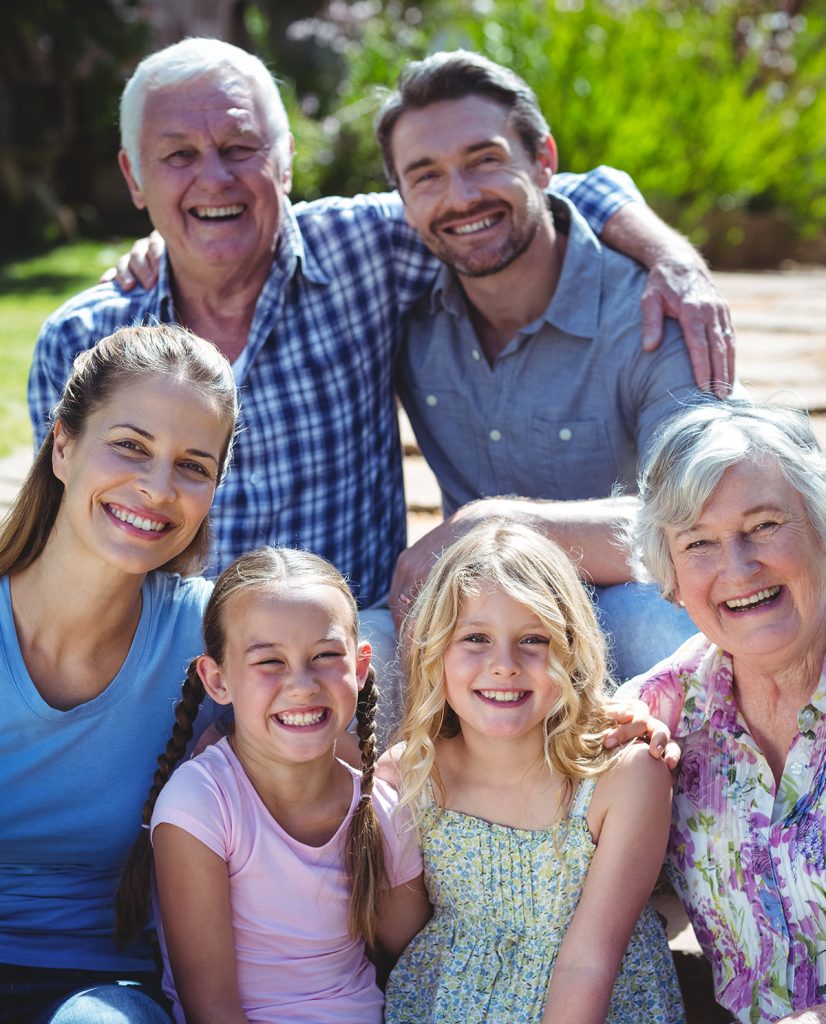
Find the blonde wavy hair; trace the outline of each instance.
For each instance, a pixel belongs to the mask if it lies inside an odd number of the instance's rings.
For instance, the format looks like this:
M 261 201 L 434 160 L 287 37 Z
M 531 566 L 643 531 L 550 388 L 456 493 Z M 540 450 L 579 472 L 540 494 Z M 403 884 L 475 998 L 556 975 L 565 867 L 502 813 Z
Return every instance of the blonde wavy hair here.
M 437 802 L 444 804 L 445 793 L 435 760 L 435 740 L 459 735 L 462 725 L 446 698 L 444 655 L 452 639 L 463 600 L 478 594 L 483 586 L 495 586 L 536 614 L 550 634 L 547 671 L 559 688 L 559 695 L 544 720 L 544 756 L 549 769 L 559 771 L 564 781 L 562 800 L 566 804 L 573 791 L 573 780 L 601 774 L 614 758 L 603 749 L 603 739 L 613 724 L 605 710 L 606 648 L 587 592 L 567 555 L 547 537 L 523 525 L 493 521 L 477 526 L 444 551 L 412 607 L 402 632 L 404 665 L 408 682 L 405 712 L 399 735 L 405 746 L 398 762 L 403 784 L 401 806 L 408 806 L 414 821 L 420 823 L 425 787 L 432 782 Z

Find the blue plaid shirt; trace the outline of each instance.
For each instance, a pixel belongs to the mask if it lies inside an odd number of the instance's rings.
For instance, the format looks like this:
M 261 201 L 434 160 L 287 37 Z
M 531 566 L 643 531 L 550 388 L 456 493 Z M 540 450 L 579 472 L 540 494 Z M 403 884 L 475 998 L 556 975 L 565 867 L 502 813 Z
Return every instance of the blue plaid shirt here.
M 232 466 L 218 493 L 211 513 L 215 540 L 210 570 L 218 572 L 239 554 L 265 543 L 303 547 L 329 558 L 347 576 L 361 606 L 372 604 L 386 596 L 396 558 L 406 543 L 406 521 L 398 425 L 392 377 L 404 313 L 432 283 L 440 265 L 403 220 L 400 198 L 394 193 L 285 206 L 272 270 L 259 297 L 246 349 L 235 367 L 243 411 Z M 98 285 L 71 299 L 47 320 L 36 343 L 29 383 L 29 406 L 37 444 L 41 443 L 76 354 L 125 324 L 176 320 L 167 265 L 154 288 L 124 293 L 113 283 Z M 597 233 L 614 211 L 640 197 L 629 177 L 602 167 L 586 176 L 558 175 L 553 187 L 571 196 Z

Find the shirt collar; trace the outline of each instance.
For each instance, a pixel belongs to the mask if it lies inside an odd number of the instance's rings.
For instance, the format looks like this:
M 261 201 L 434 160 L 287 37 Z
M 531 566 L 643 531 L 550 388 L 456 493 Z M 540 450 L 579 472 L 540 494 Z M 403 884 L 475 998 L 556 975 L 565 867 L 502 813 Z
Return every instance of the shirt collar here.
M 737 725 L 738 712 L 733 690 L 733 663 L 730 655 L 719 647 L 710 644 L 693 669 L 689 668 L 685 693 L 685 701 L 678 732 L 682 736 L 699 731 L 710 719 L 716 727 L 723 727 L 733 731 Z M 809 731 L 826 712 L 826 661 L 824 663 L 818 685 L 810 700 L 803 706 L 798 714 L 798 730 L 802 733 Z
M 295 211 L 285 195 L 282 199 L 282 207 L 279 225 L 279 237 L 274 261 L 283 276 L 288 279 L 294 275 L 299 267 L 304 276 L 314 283 L 321 284 L 330 284 L 329 275 L 325 272 L 312 250 L 306 248 Z
M 733 670 L 731 657 L 719 647 L 702 638 L 705 642 L 695 666 L 687 665 L 681 670 L 686 673 L 684 704 L 677 735 L 686 736 L 702 729 L 710 719 L 716 725 L 732 731 L 737 721 L 737 708 L 733 692 Z
M 166 247 L 164 249 L 159 269 L 157 288 L 157 297 L 159 318 L 161 322 L 171 323 L 178 322 L 175 314 L 174 301 L 171 290 L 171 276 Z
M 600 296 L 603 272 L 603 247 L 584 219 L 568 199 L 550 191 L 547 196 L 558 231 L 567 232 L 568 240 L 560 277 L 554 294 L 544 314 L 531 324 L 523 327 L 523 333 L 533 333 L 545 320 L 565 333 L 579 337 L 592 338 L 597 332 L 600 316 Z M 434 283 L 430 296 L 430 311 L 435 314 L 440 307 L 456 318 L 466 315 L 467 310 L 463 291 L 453 270 L 443 264 Z

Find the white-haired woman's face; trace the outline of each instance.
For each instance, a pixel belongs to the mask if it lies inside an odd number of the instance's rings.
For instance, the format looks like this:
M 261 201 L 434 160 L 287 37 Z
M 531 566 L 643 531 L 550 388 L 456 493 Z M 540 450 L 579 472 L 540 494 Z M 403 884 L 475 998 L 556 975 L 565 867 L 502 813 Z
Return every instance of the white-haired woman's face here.
M 826 612 L 826 552 L 810 522 L 801 496 L 788 484 L 775 460 L 751 460 L 729 467 L 696 520 L 689 528 L 668 530 L 669 546 L 677 580 L 676 595 L 698 627 L 708 638 L 744 662 L 753 661 L 758 671 L 770 672 L 790 665 L 823 647 Z

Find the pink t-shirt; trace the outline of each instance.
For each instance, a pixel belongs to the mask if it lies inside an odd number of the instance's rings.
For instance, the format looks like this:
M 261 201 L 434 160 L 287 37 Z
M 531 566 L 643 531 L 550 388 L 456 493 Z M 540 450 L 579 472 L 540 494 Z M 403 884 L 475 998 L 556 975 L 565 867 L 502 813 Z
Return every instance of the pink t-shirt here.
M 332 839 L 321 848 L 300 844 L 278 825 L 258 796 L 226 738 L 180 766 L 159 796 L 152 819 L 152 830 L 161 822 L 172 823 L 194 836 L 227 862 L 239 983 L 243 1008 L 250 1021 L 262 1024 L 293 1022 L 320 1024 L 381 1024 L 384 997 L 376 984 L 374 966 L 366 957 L 363 943 L 350 937 L 347 926 L 349 890 L 343 855 L 349 820 L 360 798 L 360 774 L 353 769 L 353 797 L 349 813 Z M 376 779 L 372 800 L 385 838 L 387 871 L 391 886 L 401 885 L 422 873 L 422 863 L 415 832 L 390 817 L 398 799 L 393 789 Z M 164 990 L 174 1002 L 175 1021 L 184 1024 L 184 1016 L 175 994 L 158 915 L 156 914 L 164 956 Z

